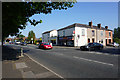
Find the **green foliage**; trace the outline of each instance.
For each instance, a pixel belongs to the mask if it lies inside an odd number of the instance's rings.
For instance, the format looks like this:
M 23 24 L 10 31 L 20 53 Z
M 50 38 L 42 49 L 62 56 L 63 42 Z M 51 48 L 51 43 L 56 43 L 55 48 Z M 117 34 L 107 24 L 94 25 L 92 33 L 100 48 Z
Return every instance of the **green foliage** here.
M 28 34 L 28 39 L 30 42 L 32 37 L 34 41 L 35 39 L 35 33 L 31 30 Z
M 119 38 L 120 40 L 120 27 L 116 28 L 114 28 L 114 38 Z
M 2 29 L 3 33 L 2 35 L 3 39 L 6 37 L 10 36 L 9 35 L 13 36 L 17 34 L 19 31 L 19 29 L 25 29 L 27 24 L 25 23 L 29 22 L 32 23 L 30 24 L 35 26 L 39 23 L 42 23 L 42 20 L 37 21 L 34 19 L 32 20 L 29 18 L 33 16 L 31 15 L 37 14 L 41 14 L 41 13 L 45 14 L 49 14 L 52 13 L 52 10 L 58 10 L 56 9 L 60 10 L 62 9 L 67 10 L 67 8 L 69 8 L 73 7 L 73 3 L 75 2 L 3 2 L 2 5 Z M 26 0 L 28 1 L 30 0 Z
M 114 40 L 115 42 L 120 44 L 120 39 L 118 38 L 114 38 Z
M 116 28 L 114 28 L 114 40 L 115 42 L 120 44 L 120 27 Z
M 25 37 L 25 36 L 21 34 L 17 34 L 19 35 L 16 35 L 16 37 L 21 38 Z

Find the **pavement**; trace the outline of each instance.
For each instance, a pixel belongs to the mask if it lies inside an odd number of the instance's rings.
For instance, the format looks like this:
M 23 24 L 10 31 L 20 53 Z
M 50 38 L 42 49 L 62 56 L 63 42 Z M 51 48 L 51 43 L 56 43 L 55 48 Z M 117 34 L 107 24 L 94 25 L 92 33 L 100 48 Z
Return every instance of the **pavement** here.
M 42 78 L 58 78 L 62 80 L 62 78 L 61 78 L 53 72 L 48 69 L 45 67 L 41 65 L 33 60 L 28 56 L 24 54 L 24 57 L 20 57 L 20 51 L 19 49 L 15 49 L 14 47 L 3 46 L 2 51 L 3 51 L 2 56 L 2 71 L 3 69 L 2 74 L 2 79 L 5 80 L 12 78 L 16 79 L 20 78 L 24 79 L 25 78 L 32 78 L 36 80 Z

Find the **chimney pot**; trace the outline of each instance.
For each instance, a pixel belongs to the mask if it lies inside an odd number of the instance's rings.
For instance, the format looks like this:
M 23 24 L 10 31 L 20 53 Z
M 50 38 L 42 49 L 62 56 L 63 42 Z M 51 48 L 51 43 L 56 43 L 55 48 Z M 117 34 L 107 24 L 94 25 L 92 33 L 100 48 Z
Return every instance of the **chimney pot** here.
M 101 24 L 97 24 L 98 28 L 102 29 L 101 28 Z
M 108 26 L 105 26 L 106 29 L 108 29 Z
M 92 27 L 92 22 L 93 21 L 89 22 L 89 26 Z

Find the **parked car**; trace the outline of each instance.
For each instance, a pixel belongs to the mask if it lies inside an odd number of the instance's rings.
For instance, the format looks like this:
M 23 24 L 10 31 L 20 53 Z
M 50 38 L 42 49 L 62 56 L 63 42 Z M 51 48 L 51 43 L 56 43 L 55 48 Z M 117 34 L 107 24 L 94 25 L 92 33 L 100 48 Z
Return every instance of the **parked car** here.
M 10 41 L 9 44 L 14 44 L 14 42 L 12 41 Z
M 98 50 L 103 49 L 103 45 L 98 43 L 88 43 L 88 44 L 80 47 L 80 50 Z
M 119 47 L 119 44 L 115 42 L 107 44 L 107 46 L 118 47 Z
M 18 45 L 22 42 L 19 41 L 16 41 L 15 44 Z
M 113 45 L 113 47 L 119 47 L 119 44 L 114 42 Z
M 25 42 L 21 42 L 21 45 L 27 45 L 27 43 Z
M 50 43 L 46 42 L 41 42 L 43 43 L 40 43 L 38 47 L 44 49 L 52 49 L 53 48 L 51 44 L 50 46 Z

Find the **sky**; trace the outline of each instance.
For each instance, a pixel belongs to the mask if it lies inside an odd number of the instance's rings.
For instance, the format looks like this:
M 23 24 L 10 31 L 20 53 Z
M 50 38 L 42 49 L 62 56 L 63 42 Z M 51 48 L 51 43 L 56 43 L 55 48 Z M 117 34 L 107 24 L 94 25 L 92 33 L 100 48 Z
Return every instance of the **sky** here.
M 28 24 L 26 28 L 27 29 L 21 30 L 20 30 L 24 36 L 25 35 L 27 38 L 29 31 L 33 30 L 36 36 L 36 38 L 38 38 L 42 37 L 42 34 L 43 32 L 55 29 L 57 30 L 64 27 L 68 27 L 67 26 L 75 23 L 88 24 L 88 22 L 92 21 L 93 23 L 93 25 L 97 25 L 97 24 L 101 23 L 102 28 L 103 27 L 108 26 L 109 29 L 113 30 L 113 29 L 118 27 L 118 2 L 77 2 L 77 4 L 76 2 L 72 8 L 68 8 L 67 10 L 55 10 L 51 12 L 53 13 L 49 14 L 45 15 L 46 14 L 37 14 L 33 15 L 30 19 L 40 20 L 40 18 L 43 22 L 44 23 L 39 23 L 38 25 L 34 27 L 35 26 L 30 25 L 30 23 L 26 23 Z

